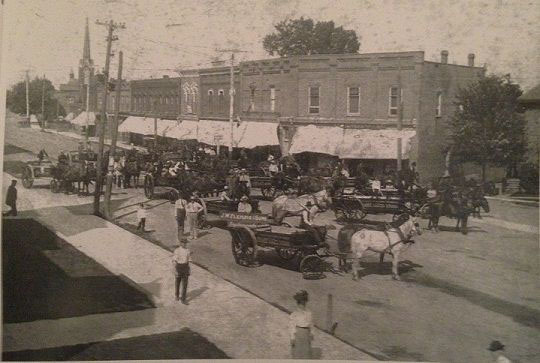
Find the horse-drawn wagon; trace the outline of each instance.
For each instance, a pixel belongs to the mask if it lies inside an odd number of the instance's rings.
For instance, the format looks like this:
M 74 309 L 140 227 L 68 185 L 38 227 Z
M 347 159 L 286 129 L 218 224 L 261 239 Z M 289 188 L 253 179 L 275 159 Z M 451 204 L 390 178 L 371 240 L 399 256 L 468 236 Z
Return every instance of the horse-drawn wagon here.
M 237 212 L 238 208 L 239 201 L 231 200 L 222 200 L 219 198 L 215 198 L 211 197 L 209 198 L 202 198 L 202 201 L 204 201 L 205 207 L 208 213 L 219 214 L 222 212 Z M 252 208 L 252 213 L 260 213 L 259 201 L 254 199 L 250 199 L 249 202 Z
M 258 264 L 257 255 L 260 249 L 274 249 L 280 258 L 286 261 L 297 260 L 297 269 L 308 279 L 320 278 L 325 268 L 323 258 L 333 256 L 328 251 L 328 246 L 324 241 L 326 237 L 326 227 L 320 227 L 319 232 L 322 242 L 318 242 L 310 231 L 287 225 L 272 225 L 267 215 L 255 214 L 251 215 L 241 213 L 225 212 L 221 214 L 222 219 L 227 220 L 227 224 L 224 228 L 228 230 L 232 238 L 231 246 L 233 255 L 237 264 L 244 266 L 253 266 Z
M 53 179 L 53 172 L 54 164 L 49 160 L 45 160 L 41 161 L 27 161 L 22 176 L 22 181 L 23 187 L 29 189 L 33 186 L 37 179 L 44 180 L 48 183 Z

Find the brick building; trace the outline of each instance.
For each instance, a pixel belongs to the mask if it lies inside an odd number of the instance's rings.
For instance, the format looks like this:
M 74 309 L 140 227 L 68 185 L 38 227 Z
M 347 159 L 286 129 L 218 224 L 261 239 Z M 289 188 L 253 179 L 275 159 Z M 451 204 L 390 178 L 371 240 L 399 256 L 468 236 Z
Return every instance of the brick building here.
M 455 110 L 454 96 L 458 88 L 477 79 L 484 72 L 484 68 L 474 67 L 474 55 L 470 54 L 467 66 L 448 64 L 448 51 L 441 52 L 441 62 L 424 61 L 424 52 L 414 52 L 301 56 L 245 62 L 240 65 L 241 88 L 237 95 L 240 99 L 242 119 L 275 120 L 281 124 L 282 151 L 297 153 L 303 151 L 319 152 L 346 159 L 361 159 L 379 170 L 386 164 L 395 168 L 397 153 L 396 138 L 401 135 L 403 143 L 402 158 L 417 161 L 420 174 L 427 178 L 439 176 L 445 171 L 445 145 L 447 140 L 449 119 Z M 397 130 L 399 107 L 399 92 L 401 96 L 402 131 Z M 332 137 L 333 143 L 326 141 L 326 135 L 340 132 L 340 128 L 344 137 Z M 307 125 L 320 126 L 303 133 L 298 130 Z M 395 152 L 387 152 L 391 147 Z
M 180 115 L 180 91 L 181 87 L 180 82 L 180 77 L 175 77 L 163 76 L 163 78 L 138 80 L 134 80 L 130 82 L 131 94 L 131 114 L 141 116 L 152 116 L 156 115 L 160 118 L 175 119 Z
M 68 82 L 64 84 L 60 84 L 58 89 L 55 93 L 55 97 L 58 101 L 63 107 L 67 115 L 71 113 L 74 115 L 76 115 L 82 111 L 82 105 L 80 101 L 80 87 L 78 79 L 75 78 L 72 70 L 70 73 Z
M 518 100 L 525 109 L 525 119 L 527 123 L 526 129 L 528 146 L 527 161 L 534 163 L 535 165 L 539 165 L 540 145 L 540 84 L 521 95 Z

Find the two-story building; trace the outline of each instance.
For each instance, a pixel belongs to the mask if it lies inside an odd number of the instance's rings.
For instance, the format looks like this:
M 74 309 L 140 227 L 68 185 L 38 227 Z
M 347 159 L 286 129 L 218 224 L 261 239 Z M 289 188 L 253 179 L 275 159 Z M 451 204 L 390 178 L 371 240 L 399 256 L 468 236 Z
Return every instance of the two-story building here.
M 484 68 L 474 67 L 474 55 L 470 54 L 467 66 L 448 64 L 448 51 L 441 52 L 441 62 L 425 61 L 423 51 L 413 52 L 301 56 L 245 62 L 240 65 L 241 88 L 238 93 L 242 120 L 276 120 L 280 125 L 282 153 L 301 154 L 305 152 L 320 153 L 314 160 L 323 160 L 322 155 L 328 155 L 347 160 L 353 170 L 358 160 L 378 173 L 385 167 L 395 168 L 397 156 L 397 139 L 401 138 L 403 160 L 417 161 L 419 173 L 426 178 L 440 176 L 445 170 L 445 147 L 447 143 L 449 121 L 455 109 L 454 96 L 458 89 L 475 80 L 483 74 Z

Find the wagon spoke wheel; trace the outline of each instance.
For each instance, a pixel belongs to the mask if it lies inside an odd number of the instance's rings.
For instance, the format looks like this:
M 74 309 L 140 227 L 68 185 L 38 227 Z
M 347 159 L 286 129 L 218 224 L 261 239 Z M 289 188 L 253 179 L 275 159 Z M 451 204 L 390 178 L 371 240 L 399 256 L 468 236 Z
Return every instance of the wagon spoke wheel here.
M 154 179 L 152 175 L 147 175 L 145 176 L 144 185 L 144 189 L 145 195 L 148 199 L 152 199 L 154 195 Z
M 53 193 L 59 193 L 60 189 L 60 186 L 58 180 L 54 179 L 50 181 L 50 188 Z
M 34 180 L 33 176 L 32 178 L 32 173 L 30 169 L 31 168 L 26 168 L 23 174 L 23 178 L 22 181 L 23 187 L 27 188 L 28 189 L 32 187 Z
M 237 264 L 244 266 L 252 266 L 255 264 L 257 249 L 255 237 L 252 231 L 251 231 L 246 228 L 240 229 L 235 229 L 231 231 L 232 239 L 232 252 L 234 257 Z
M 324 266 L 323 261 L 319 256 L 315 255 L 308 255 L 302 259 L 299 270 L 302 274 L 304 279 L 317 279 L 322 278 Z
M 337 221 L 341 221 L 347 218 L 346 217 L 344 210 L 340 208 L 336 208 L 334 211 L 335 216 Z
M 298 250 L 285 248 L 276 248 L 276 251 L 280 258 L 287 261 L 294 259 L 298 253 Z
M 273 199 L 276 194 L 276 190 L 275 187 L 271 186 L 267 187 L 265 187 L 261 189 L 261 192 L 264 198 L 265 197 L 267 199 Z

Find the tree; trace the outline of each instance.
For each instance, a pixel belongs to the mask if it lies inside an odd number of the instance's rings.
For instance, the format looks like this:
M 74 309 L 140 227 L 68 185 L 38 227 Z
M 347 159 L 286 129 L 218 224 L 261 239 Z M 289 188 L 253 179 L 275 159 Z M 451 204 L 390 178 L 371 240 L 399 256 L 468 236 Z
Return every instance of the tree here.
M 290 19 L 284 20 L 275 25 L 276 32 L 266 35 L 263 41 L 263 48 L 272 56 L 275 52 L 280 56 L 305 55 L 316 54 L 330 54 L 357 53 L 359 49 L 360 45 L 358 38 L 354 30 L 346 30 L 341 26 L 336 28 L 333 21 L 326 22 L 322 21 L 315 24 L 313 20 L 301 17 L 300 19 Z
M 482 181 L 485 181 L 485 169 L 488 164 L 507 167 L 508 176 L 515 176 L 518 163 L 523 160 L 526 149 L 525 121 L 518 104 L 517 99 L 522 93 L 519 85 L 512 82 L 509 75 L 502 77 L 490 75 L 458 91 L 455 104 L 458 106 L 452 120 L 452 154 L 459 162 L 474 162 L 482 167 Z
M 57 101 L 54 96 L 55 94 L 55 88 L 49 79 L 36 77 L 29 82 L 29 108 L 30 114 L 41 114 L 42 110 L 42 94 L 44 94 L 44 107 L 45 119 L 51 119 L 55 117 L 57 112 Z M 25 80 L 14 85 L 11 89 L 7 91 L 6 103 L 7 107 L 13 112 L 26 114 L 26 87 Z M 58 115 L 65 115 L 65 111 L 61 104 L 58 107 Z

